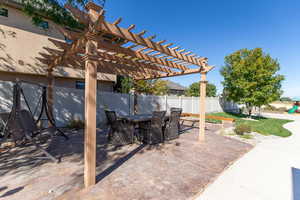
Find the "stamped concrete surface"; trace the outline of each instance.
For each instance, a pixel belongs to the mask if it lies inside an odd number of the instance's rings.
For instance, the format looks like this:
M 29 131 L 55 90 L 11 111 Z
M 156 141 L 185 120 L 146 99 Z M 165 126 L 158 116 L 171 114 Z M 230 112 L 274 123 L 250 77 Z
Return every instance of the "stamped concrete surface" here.
M 198 129 L 193 129 L 181 135 L 179 139 L 173 141 L 166 144 L 154 147 L 147 146 L 139 151 L 131 158 L 117 167 L 113 172 L 98 182 L 95 186 L 77 193 L 72 191 L 58 198 L 60 200 L 103 200 L 171 200 L 178 200 L 193 199 L 198 193 L 203 191 L 208 184 L 215 180 L 222 171 L 229 165 L 253 147 L 251 145 L 217 135 L 208 131 L 205 143 L 200 144 L 197 140 L 198 136 Z
M 296 115 L 264 114 L 268 117 L 296 120 L 285 125 L 285 128 L 289 129 L 293 134 L 289 137 L 285 138 L 278 138 L 270 140 L 266 140 L 259 144 L 251 151 L 245 155 L 225 171 L 213 184 L 209 185 L 207 189 L 200 196 L 197 200 L 280 200 L 300 200 L 300 116 Z
M 70 140 L 66 141 L 60 137 L 50 142 L 47 147 L 50 152 L 57 156 L 62 154 L 62 162 L 58 164 L 52 163 L 48 160 L 43 160 L 36 157 L 40 155 L 31 145 L 25 148 L 15 148 L 8 152 L 1 152 L 0 157 L 0 200 L 37 200 L 68 199 L 72 200 L 81 199 L 117 200 L 152 199 L 162 200 L 166 199 L 179 200 L 190 199 L 203 190 L 210 183 L 216 179 L 221 172 L 233 162 L 251 149 L 251 145 L 214 134 L 220 127 L 207 124 L 207 141 L 201 145 L 197 140 L 198 129 L 190 129 L 181 134 L 179 139 L 156 146 L 151 146 L 135 144 L 116 148 L 108 145 L 105 134 L 99 133 L 97 137 L 97 185 L 86 190 L 82 190 L 83 186 L 83 132 L 68 133 Z

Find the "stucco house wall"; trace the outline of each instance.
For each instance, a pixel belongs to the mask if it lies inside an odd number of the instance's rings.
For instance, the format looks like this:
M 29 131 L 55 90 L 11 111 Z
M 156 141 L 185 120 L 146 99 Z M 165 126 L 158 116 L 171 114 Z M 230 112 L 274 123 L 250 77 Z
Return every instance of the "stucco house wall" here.
M 39 82 L 46 83 L 46 72 L 47 66 L 39 62 L 35 57 L 41 57 L 38 53 L 47 53 L 42 47 L 57 48 L 47 39 L 51 38 L 63 41 L 65 40 L 64 36 L 56 29 L 54 23 L 46 19 L 49 25 L 48 29 L 44 29 L 35 25 L 33 25 L 30 17 L 25 15 L 20 9 L 20 5 L 8 0 L 7 0 L 2 4 L 0 4 L 0 8 L 3 7 L 8 10 L 8 17 L 0 16 L 0 80 L 15 81 L 13 80 L 20 79 L 35 82 Z M 84 81 L 84 71 L 60 66 L 54 70 L 55 80 L 55 85 L 61 87 L 75 88 L 76 81 Z M 116 82 L 116 75 L 98 73 L 98 90 L 112 91 L 114 83 Z

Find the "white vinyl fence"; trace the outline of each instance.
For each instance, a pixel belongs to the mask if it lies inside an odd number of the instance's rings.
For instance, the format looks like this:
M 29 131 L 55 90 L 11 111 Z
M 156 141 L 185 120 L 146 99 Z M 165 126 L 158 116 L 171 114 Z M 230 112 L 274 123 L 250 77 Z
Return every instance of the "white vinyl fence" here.
M 171 107 L 179 107 L 183 109 L 183 112 L 188 113 L 195 113 L 195 114 L 199 113 L 199 97 L 195 97 L 161 96 L 138 95 L 138 112 L 141 113 L 150 113 L 154 110 L 170 110 Z M 236 104 L 222 101 L 222 99 L 218 97 L 207 97 L 206 100 L 206 111 L 207 113 L 218 112 L 229 111 L 233 111 L 238 109 L 238 106 Z
M 65 126 L 71 119 L 84 119 L 84 90 L 65 88 L 56 87 L 54 91 L 54 115 L 58 126 Z M 195 97 L 162 96 L 137 95 L 138 112 L 139 114 L 146 113 L 151 113 L 155 110 L 170 110 L 171 107 L 179 107 L 183 109 L 183 112 L 190 113 L 199 113 L 199 98 Z M 115 110 L 118 115 L 126 115 L 133 114 L 134 100 L 133 95 L 116 93 L 98 92 L 97 97 L 97 121 L 99 125 L 105 123 L 106 119 L 104 109 L 108 109 Z M 0 81 L 0 112 L 10 112 L 12 105 L 12 96 L 13 84 L 12 82 Z M 217 98 L 207 98 L 206 105 L 206 113 L 237 110 L 238 108 L 237 104 L 222 101 L 221 99 L 216 97 Z M 41 88 L 35 85 L 29 84 L 22 84 L 25 96 L 29 103 L 31 110 L 33 111 L 37 108 L 38 100 L 41 94 Z M 25 105 L 23 100 L 21 105 Z

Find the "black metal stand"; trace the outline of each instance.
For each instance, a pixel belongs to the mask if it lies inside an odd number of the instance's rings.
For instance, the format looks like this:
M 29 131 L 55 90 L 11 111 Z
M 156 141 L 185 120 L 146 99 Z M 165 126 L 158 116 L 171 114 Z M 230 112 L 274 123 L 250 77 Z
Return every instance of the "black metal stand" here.
M 51 124 L 51 128 L 55 129 L 53 137 L 57 132 L 61 136 L 68 140 L 68 136 L 66 135 L 58 128 L 56 126 L 54 118 L 52 114 L 49 110 L 49 107 L 47 99 L 47 87 L 36 84 L 42 88 L 42 93 L 35 111 L 36 112 L 38 107 L 41 101 L 41 109 L 36 121 L 34 118 L 34 114 L 31 110 L 23 90 L 21 86 L 22 81 L 17 81 L 13 87 L 13 104 L 11 112 L 10 112 L 6 121 L 3 126 L 2 134 L 4 137 L 4 139 L 12 138 L 15 142 L 26 139 L 30 141 L 35 147 L 43 152 L 50 159 L 55 162 L 59 162 L 60 161 L 45 150 L 38 144 L 35 141 L 33 137 L 42 132 L 37 130 L 37 133 L 31 133 L 32 135 L 22 126 L 20 115 L 21 111 L 21 95 L 25 102 L 27 108 L 32 118 L 32 123 L 38 124 L 42 120 L 47 120 Z M 45 113 L 46 119 L 42 119 L 42 117 Z M 29 84 L 35 84 L 34 82 Z

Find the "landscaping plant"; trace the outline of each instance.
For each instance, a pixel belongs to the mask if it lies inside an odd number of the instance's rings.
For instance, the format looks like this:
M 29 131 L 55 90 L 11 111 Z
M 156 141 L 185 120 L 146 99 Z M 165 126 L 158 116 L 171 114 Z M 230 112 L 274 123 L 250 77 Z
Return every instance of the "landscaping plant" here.
M 251 127 L 247 124 L 239 124 L 239 126 L 238 124 L 234 130 L 237 135 L 244 135 L 246 133 L 250 133 L 251 131 Z

